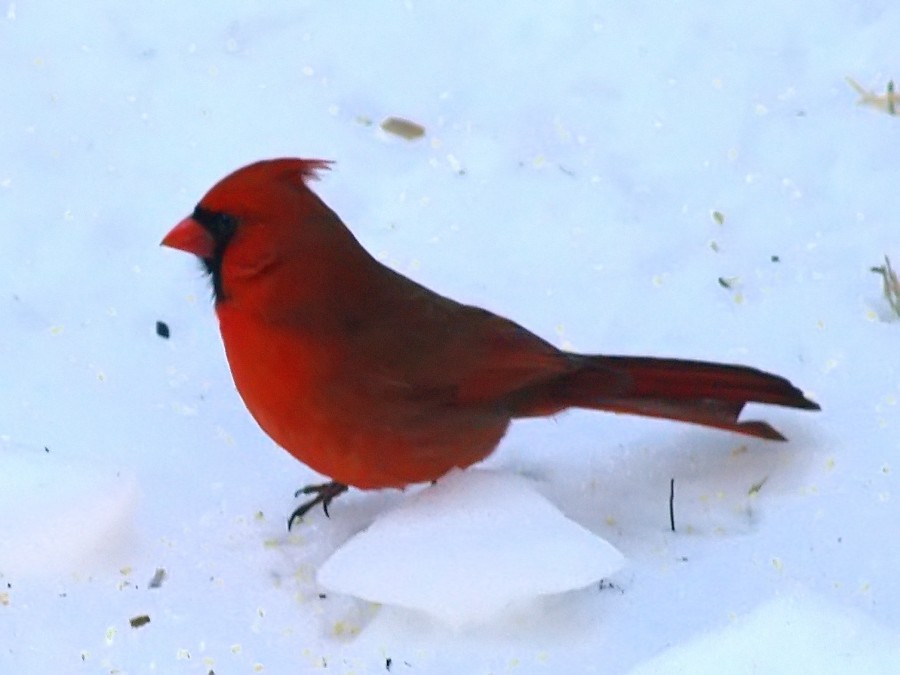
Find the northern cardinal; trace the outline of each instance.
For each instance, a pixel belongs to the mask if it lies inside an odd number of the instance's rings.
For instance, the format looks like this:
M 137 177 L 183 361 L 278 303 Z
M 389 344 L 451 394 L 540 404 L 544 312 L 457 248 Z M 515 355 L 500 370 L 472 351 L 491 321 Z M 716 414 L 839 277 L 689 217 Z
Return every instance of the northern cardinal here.
M 454 467 L 466 468 L 490 455 L 513 419 L 551 415 L 573 407 L 674 419 L 773 440 L 786 439 L 765 421 L 737 421 L 747 401 L 812 410 L 820 409 L 786 379 L 749 367 L 664 358 L 586 355 L 562 351 L 505 317 L 443 297 L 383 265 L 363 249 L 341 220 L 307 185 L 329 161 L 277 158 L 245 166 L 216 183 L 191 213 L 167 234 L 161 244 L 196 254 L 209 274 L 226 354 L 236 387 L 255 420 L 278 445 L 332 481 L 297 491 L 316 496 L 292 513 L 289 524 L 320 502 L 325 507 L 349 486 L 370 490 L 435 480 Z

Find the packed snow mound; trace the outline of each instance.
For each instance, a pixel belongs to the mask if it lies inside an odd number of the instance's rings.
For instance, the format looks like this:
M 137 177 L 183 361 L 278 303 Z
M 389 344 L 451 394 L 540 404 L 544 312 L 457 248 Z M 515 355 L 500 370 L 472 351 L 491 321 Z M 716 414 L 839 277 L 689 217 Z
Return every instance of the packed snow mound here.
M 112 558 L 133 535 L 133 523 L 137 490 L 134 478 L 111 469 L 99 467 L 64 457 L 59 453 L 0 444 L 0 513 L 4 514 L 3 526 L 0 530 L 0 574 L 27 577 L 64 574 L 90 574 L 111 564 Z
M 323 564 L 318 573 L 318 582 L 326 588 L 382 604 L 422 611 L 455 628 L 487 622 L 510 608 L 519 607 L 541 596 L 582 588 L 614 574 L 624 565 L 624 558 L 611 544 L 569 519 L 535 490 L 525 478 L 481 470 L 454 471 L 377 519 L 369 528 L 350 539 Z

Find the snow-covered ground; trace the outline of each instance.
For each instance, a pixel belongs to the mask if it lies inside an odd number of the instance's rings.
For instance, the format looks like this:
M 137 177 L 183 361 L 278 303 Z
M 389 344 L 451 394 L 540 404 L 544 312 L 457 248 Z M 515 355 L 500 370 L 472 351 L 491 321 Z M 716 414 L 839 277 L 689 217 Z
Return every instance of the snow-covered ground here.
M 900 118 L 858 101 L 845 76 L 880 96 L 899 71 L 900 4 L 889 2 L 656 3 L 652 2 L 360 3 L 231 0 L 206 2 L 0 4 L 0 120 L 0 673 L 624 673 L 900 672 L 900 460 L 900 327 L 872 270 L 889 254 L 900 267 Z M 411 608 L 451 596 L 471 599 L 504 569 L 450 570 L 422 589 L 393 587 L 404 575 L 379 576 L 401 606 L 373 604 L 318 585 L 316 571 L 353 536 L 379 522 L 386 550 L 430 560 L 428 527 L 482 492 L 458 475 L 451 490 L 347 494 L 287 532 L 293 490 L 318 478 L 267 439 L 247 414 L 230 381 L 207 288 L 194 260 L 157 244 L 215 180 L 246 162 L 278 155 L 337 160 L 316 189 L 377 257 L 438 291 L 507 315 L 562 346 L 588 352 L 655 354 L 745 363 L 786 375 L 824 407 L 820 414 L 756 407 L 747 416 L 768 419 L 792 440 L 782 445 L 666 422 L 580 412 L 517 424 L 485 466 L 502 487 L 490 490 L 500 532 L 460 557 L 500 561 L 514 578 L 553 549 L 561 522 L 623 553 L 625 566 L 606 580 L 454 626 Z M 517 499 L 536 489 L 558 515 L 515 537 Z M 366 587 L 369 567 L 391 559 L 362 556 L 340 567 L 341 588 Z M 389 115 L 423 124 L 426 137 L 409 142 L 378 128 Z M 390 521 L 398 512 L 417 524 L 418 545 L 401 549 Z M 675 533 L 669 529 L 669 480 L 675 478 Z M 157 335 L 157 320 L 171 328 L 168 340 Z

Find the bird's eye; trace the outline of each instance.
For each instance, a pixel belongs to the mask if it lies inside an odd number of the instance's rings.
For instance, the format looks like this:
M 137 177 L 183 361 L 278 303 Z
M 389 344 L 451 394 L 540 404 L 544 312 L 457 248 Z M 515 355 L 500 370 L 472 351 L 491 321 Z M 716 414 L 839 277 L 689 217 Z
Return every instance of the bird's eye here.
M 221 239 L 230 239 L 237 227 L 237 219 L 227 214 L 221 213 L 216 215 L 214 236 Z
M 226 213 L 212 211 L 197 205 L 193 215 L 193 219 L 206 229 L 217 243 L 222 247 L 230 240 L 237 228 L 238 223 L 237 219 Z

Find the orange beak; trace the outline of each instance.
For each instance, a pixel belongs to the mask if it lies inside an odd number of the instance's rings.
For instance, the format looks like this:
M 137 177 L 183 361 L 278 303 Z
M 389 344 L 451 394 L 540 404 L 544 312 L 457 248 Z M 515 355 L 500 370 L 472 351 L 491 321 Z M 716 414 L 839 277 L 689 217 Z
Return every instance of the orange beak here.
M 214 240 L 210 234 L 191 217 L 187 217 L 178 223 L 161 241 L 161 245 L 185 251 L 204 259 L 209 259 L 213 257 L 215 244 Z

